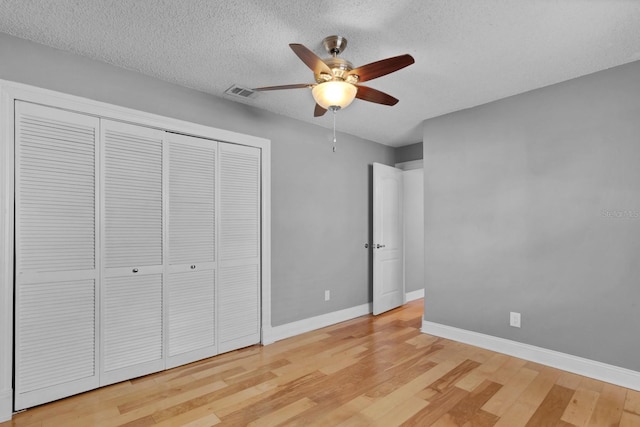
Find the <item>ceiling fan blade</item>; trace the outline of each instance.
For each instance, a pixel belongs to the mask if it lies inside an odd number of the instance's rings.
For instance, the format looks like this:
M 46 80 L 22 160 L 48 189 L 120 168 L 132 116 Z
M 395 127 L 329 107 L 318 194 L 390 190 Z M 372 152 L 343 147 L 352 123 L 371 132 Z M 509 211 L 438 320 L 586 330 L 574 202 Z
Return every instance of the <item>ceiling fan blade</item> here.
M 312 84 L 291 84 L 289 85 L 270 86 L 266 87 L 255 88 L 252 90 L 259 91 L 278 90 L 287 89 L 291 89 L 306 88 L 311 87 L 314 85 Z
M 413 57 L 408 54 L 407 54 L 385 59 L 361 66 L 354 69 L 349 72 L 348 75 L 358 75 L 360 82 L 368 81 L 391 73 L 397 71 L 414 63 L 415 61 Z
M 289 45 L 294 52 L 315 74 L 326 73 L 332 75 L 331 69 L 314 53 L 303 45 L 299 44 L 293 43 Z
M 314 113 L 314 117 L 319 117 L 324 115 L 327 111 L 327 110 L 322 107 L 318 104 L 316 102 Z
M 356 98 L 366 101 L 386 105 L 392 106 L 398 103 L 398 99 L 381 91 L 365 86 L 357 85 L 357 89 Z

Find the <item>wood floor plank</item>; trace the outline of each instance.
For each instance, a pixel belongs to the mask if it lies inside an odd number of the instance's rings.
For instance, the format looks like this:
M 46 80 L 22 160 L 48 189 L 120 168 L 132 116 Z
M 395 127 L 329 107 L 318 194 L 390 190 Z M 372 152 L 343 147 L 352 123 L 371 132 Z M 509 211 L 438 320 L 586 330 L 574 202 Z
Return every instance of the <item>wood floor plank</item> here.
M 606 427 L 617 424 L 621 418 L 624 406 L 627 391 L 619 387 L 609 384 L 605 384 L 601 392 L 588 425 L 591 427 Z
M 454 386 L 455 383 L 461 378 L 462 378 L 479 366 L 479 363 L 466 359 L 460 363 L 453 369 L 440 378 L 430 385 L 430 389 L 431 388 L 439 392 L 441 392 Z
M 361 346 L 357 346 L 343 352 L 343 354 L 337 357 L 335 362 L 327 364 L 319 370 L 323 373 L 329 375 L 344 369 L 354 364 L 359 363 L 362 358 L 361 353 L 368 351 L 367 347 Z
M 160 399 L 150 402 L 146 405 L 125 413 L 121 413 L 117 416 L 113 418 L 102 420 L 95 425 L 98 427 L 117 427 L 143 419 L 150 417 L 155 413 L 170 407 L 182 404 L 187 404 L 202 395 L 214 392 L 227 387 L 226 383 L 221 381 L 217 381 L 206 385 L 197 389 L 190 390 L 184 393 L 173 396 L 167 399 Z
M 406 341 L 409 344 L 414 346 L 418 350 L 424 347 L 429 347 L 433 345 L 442 338 L 426 334 L 420 334 Z
M 597 393 L 601 393 L 604 387 L 608 383 L 591 378 L 581 377 L 581 381 L 578 387 L 581 389 L 593 391 Z
M 386 396 L 376 401 L 374 404 L 361 412 L 370 419 L 377 419 L 391 411 L 409 397 L 414 395 L 419 391 L 427 387 L 452 370 L 457 366 L 451 362 L 443 362 L 407 383 Z
M 418 412 L 400 425 L 405 426 L 430 426 L 456 406 L 462 400 L 469 395 L 469 392 L 456 387 L 450 387 L 443 392 L 438 394 L 435 398 L 429 401 L 429 405 Z
M 566 388 L 574 390 L 578 388 L 583 378 L 576 374 L 568 372 L 563 372 L 557 381 L 558 385 Z
M 154 419 L 158 422 L 168 419 L 201 406 L 208 405 L 215 411 L 235 403 L 260 394 L 278 386 L 273 382 L 269 382 L 275 376 L 270 373 L 233 385 L 225 387 L 197 397 L 186 402 L 182 402 L 163 409 L 153 414 Z
M 234 403 L 216 409 L 216 414 L 222 418 L 224 422 L 230 425 L 242 425 L 252 421 L 290 404 L 304 397 L 308 397 L 314 386 L 319 385 L 326 379 L 326 375 L 316 371 L 299 377 L 293 373 L 288 377 L 282 376 L 270 381 L 270 384 L 275 384 L 276 387 Z
M 462 427 L 493 427 L 499 419 L 495 415 L 487 413 L 487 412 L 480 410 L 470 421 Z
M 495 423 L 495 427 L 525 427 L 538 408 L 519 401 L 516 401 Z
M 361 411 L 372 404 L 375 399 L 364 395 L 360 395 L 353 399 L 336 408 L 327 412 L 325 416 L 318 420 L 315 424 L 320 425 L 335 426 L 342 425 Z
M 255 393 L 250 396 L 242 396 L 244 399 L 235 399 L 232 401 L 227 401 L 223 407 L 216 407 L 215 412 L 223 421 L 225 425 L 243 425 L 269 415 L 271 413 L 289 405 L 305 397 L 305 393 L 301 393 L 283 394 L 283 389 L 289 388 L 289 383 L 283 387 L 277 385 L 259 393 Z M 324 376 L 315 376 L 316 373 L 303 377 L 301 381 L 313 381 L 313 378 L 321 378 Z M 272 380 L 269 385 L 277 384 L 277 380 Z
M 246 425 L 250 427 L 263 427 L 274 426 L 282 423 L 312 407 L 317 405 L 315 402 L 305 397 L 299 400 L 277 410 Z
M 184 412 L 176 416 L 169 419 L 165 419 L 164 421 L 156 422 L 155 426 L 162 427 L 187 426 L 211 426 L 220 424 L 221 422 L 220 418 L 216 415 L 210 406 L 201 406 L 190 411 Z
M 522 369 L 527 362 L 526 360 L 517 358 L 509 358 L 504 365 L 502 365 L 500 369 L 496 371 L 490 376 L 487 378 L 491 381 L 496 382 L 500 384 L 505 384 Z
M 529 420 L 533 415 L 544 400 L 562 372 L 551 368 L 538 370 L 538 374 L 524 391 L 520 395 L 511 407 L 509 407 L 496 423 L 496 427 L 520 427 L 526 425 Z M 533 366 L 527 364 L 528 369 Z
M 430 404 L 429 403 L 414 396 L 412 396 L 397 406 L 391 411 L 372 421 L 369 425 L 377 427 L 386 427 L 400 425 Z
M 424 358 L 416 358 L 415 360 L 405 361 L 403 365 L 396 365 L 394 374 L 389 380 L 381 382 L 376 386 L 367 391 L 364 395 L 373 398 L 378 398 L 386 396 L 403 386 L 415 378 L 428 371 L 437 365 L 431 361 Z
M 528 369 L 523 367 L 512 376 L 504 385 L 482 408 L 485 411 L 500 417 L 508 410 L 524 391 L 538 375 L 538 372 Z
M 586 426 L 590 419 L 600 395 L 599 393 L 591 390 L 587 390 L 579 387 L 574 393 L 570 401 L 561 418 L 563 421 L 576 426 Z
M 640 393 L 520 359 L 421 333 L 423 306 L 420 300 L 378 316 L 364 316 L 277 342 L 268 346 L 252 346 L 176 368 L 123 382 L 37 407 L 18 414 L 0 427 L 10 427 L 231 426 L 260 425 L 305 426 L 362 426 L 517 427 L 635 426 L 640 427 Z
M 573 395 L 574 391 L 571 389 L 555 384 L 537 409 L 526 425 L 528 427 L 554 426 L 558 424 L 563 414 Z
M 487 360 L 487 362 L 481 365 L 468 375 L 466 376 L 456 383 L 456 386 L 470 392 L 477 387 L 492 374 L 498 370 L 509 360 L 509 356 L 502 354 L 494 353 L 494 355 Z
M 338 372 L 326 378 L 322 386 L 311 392 L 310 397 L 320 404 L 296 419 L 300 424 L 304 425 L 322 417 L 328 408 L 345 403 L 361 393 L 363 388 L 368 389 L 388 381 L 401 371 L 401 366 L 394 367 L 387 362 L 390 354 L 395 354 L 401 358 L 407 357 L 404 353 L 396 354 L 393 349 L 384 349 L 378 354 L 372 354 L 369 359 L 379 359 L 379 369 L 371 370 L 371 361 L 364 359 L 361 365 L 356 365 L 346 370 Z
M 632 413 L 640 416 L 640 391 L 633 390 L 629 390 L 626 395 L 624 410 Z
M 633 413 L 625 411 L 624 411 L 620 421 L 619 427 L 636 427 L 640 426 L 640 415 Z
M 486 380 L 463 399 L 438 421 L 437 420 L 436 425 L 439 423 L 443 425 L 450 423 L 460 426 L 470 422 L 477 416 L 483 406 L 495 396 L 504 387 L 499 384 Z

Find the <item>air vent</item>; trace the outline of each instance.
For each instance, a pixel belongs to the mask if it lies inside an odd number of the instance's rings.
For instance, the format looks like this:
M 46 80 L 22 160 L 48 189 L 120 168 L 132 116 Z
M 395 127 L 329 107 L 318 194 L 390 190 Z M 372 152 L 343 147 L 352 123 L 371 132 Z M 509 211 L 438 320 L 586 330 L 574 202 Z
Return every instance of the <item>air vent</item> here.
M 227 89 L 224 93 L 231 96 L 236 97 L 248 99 L 254 99 L 258 95 L 257 91 L 236 85 L 234 85 Z

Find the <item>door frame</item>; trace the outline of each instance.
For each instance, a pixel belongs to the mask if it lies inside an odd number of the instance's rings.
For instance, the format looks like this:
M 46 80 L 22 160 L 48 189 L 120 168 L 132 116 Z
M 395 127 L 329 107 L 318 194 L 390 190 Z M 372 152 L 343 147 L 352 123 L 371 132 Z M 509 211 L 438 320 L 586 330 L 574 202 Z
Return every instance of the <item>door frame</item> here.
M 261 148 L 261 178 L 262 182 L 261 225 L 261 342 L 266 345 L 265 336 L 271 329 L 271 141 L 267 139 L 238 133 L 168 117 L 136 110 L 59 92 L 0 79 L 0 422 L 11 419 L 13 408 L 13 365 L 14 271 L 13 267 L 14 251 L 14 141 L 14 109 L 15 99 L 50 106 L 118 121 L 138 124 L 144 126 L 206 139 Z

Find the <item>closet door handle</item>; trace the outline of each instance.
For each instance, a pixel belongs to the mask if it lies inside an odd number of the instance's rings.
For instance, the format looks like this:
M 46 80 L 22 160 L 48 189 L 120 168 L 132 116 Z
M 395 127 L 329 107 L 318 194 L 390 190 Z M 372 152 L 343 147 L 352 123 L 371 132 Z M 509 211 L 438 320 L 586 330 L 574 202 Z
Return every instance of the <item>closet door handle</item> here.
M 190 267 L 191 269 L 195 269 L 196 267 L 196 265 L 191 265 Z
M 132 272 L 135 273 L 136 273 L 140 270 L 137 268 L 133 268 Z

